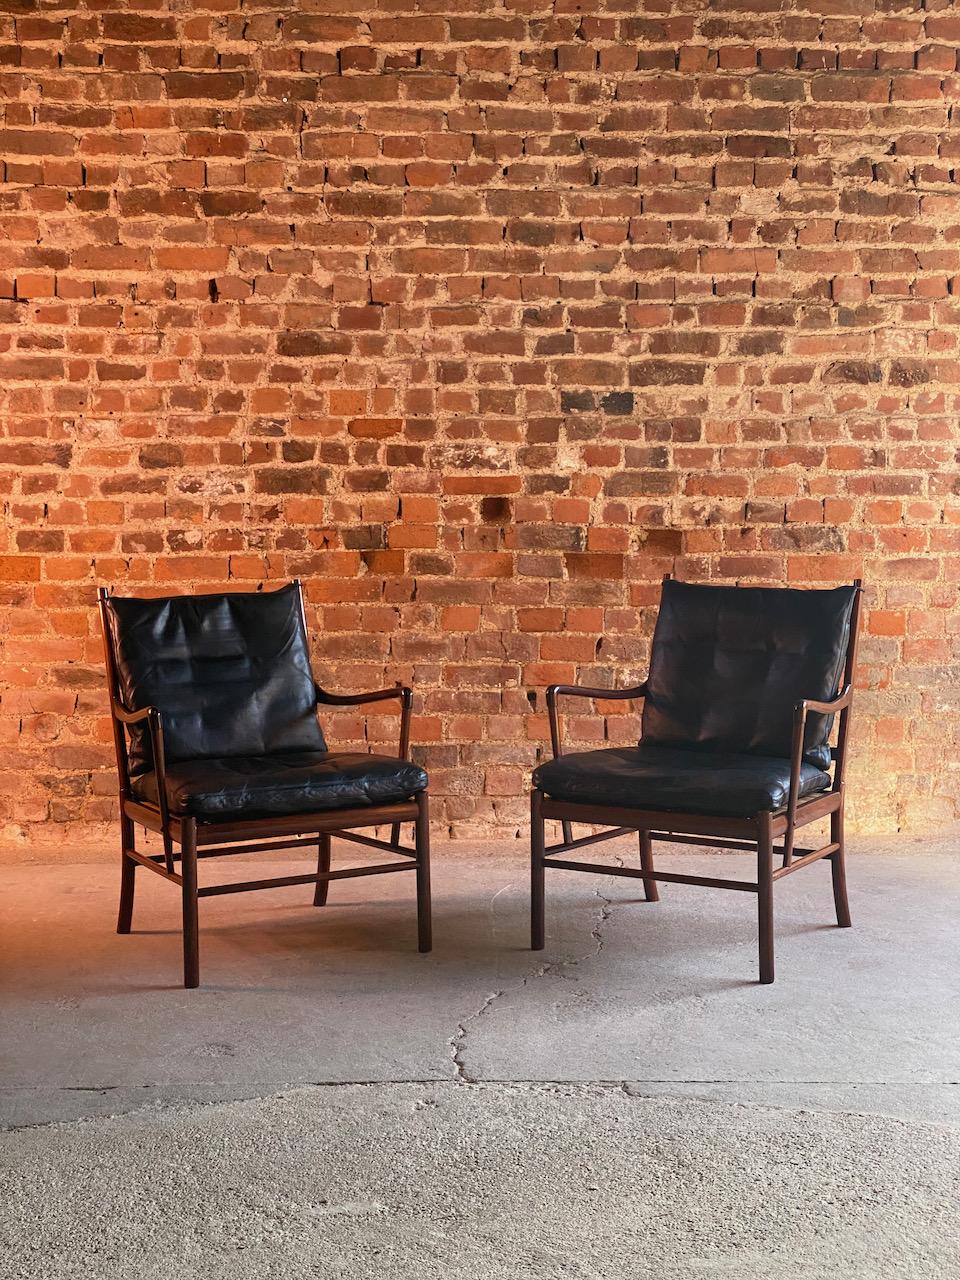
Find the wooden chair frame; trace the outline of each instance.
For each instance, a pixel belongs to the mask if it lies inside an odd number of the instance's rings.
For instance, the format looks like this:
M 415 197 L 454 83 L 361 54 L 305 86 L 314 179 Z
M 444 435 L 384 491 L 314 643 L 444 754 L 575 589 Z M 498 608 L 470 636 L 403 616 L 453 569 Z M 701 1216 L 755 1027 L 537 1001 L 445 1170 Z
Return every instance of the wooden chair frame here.
M 862 596 L 862 582 L 858 578 L 840 691 L 830 701 L 802 700 L 794 709 L 790 785 L 786 807 L 746 817 L 715 816 L 577 803 L 554 799 L 534 788 L 531 797 L 531 948 L 540 951 L 545 944 L 545 869 L 552 868 L 641 879 L 647 902 L 659 901 L 657 882 L 691 884 L 757 894 L 758 906 L 760 983 L 771 984 L 775 977 L 773 884 L 824 858 L 830 861 L 838 927 L 851 926 L 846 884 L 844 825 L 844 783 Z M 653 841 L 757 851 L 756 882 L 656 871 L 653 859 Z M 831 790 L 799 798 L 805 724 L 808 713 L 838 714 L 837 745 L 830 749 L 834 768 Z M 648 690 L 645 682 L 623 691 L 554 684 L 546 691 L 553 757 L 562 755 L 558 697 L 569 696 L 611 701 L 642 700 Z M 587 863 L 556 856 L 632 832 L 639 833 L 640 869 Z M 795 848 L 796 830 L 829 815 L 830 841 L 818 848 Z M 545 846 L 545 820 L 560 820 L 563 840 L 555 845 Z M 575 840 L 572 834 L 572 822 L 614 827 Z
M 314 906 L 326 905 L 330 881 L 412 870 L 416 872 L 419 951 L 430 952 L 432 944 L 428 793 L 424 791 L 407 801 L 357 808 L 212 822 L 170 814 L 167 804 L 162 716 L 155 706 L 129 710 L 122 705 L 117 670 L 106 616 L 107 588 L 98 591 L 118 774 L 121 836 L 121 886 L 117 933 L 131 932 L 136 868 L 143 866 L 182 889 L 184 987 L 199 986 L 198 902 L 204 897 L 302 884 L 315 884 Z M 198 859 L 310 847 L 318 847 L 317 872 L 268 879 L 198 886 Z M 146 721 L 157 778 L 158 803 L 154 805 L 132 796 L 126 727 Z M 360 694 L 334 695 L 315 685 L 318 706 L 356 706 L 397 698 L 401 705 L 398 759 L 409 759 L 412 690 L 404 685 Z M 331 842 L 332 836 L 397 856 L 401 860 L 331 871 Z M 135 848 L 135 823 L 162 836 L 163 854 L 151 855 Z M 390 823 L 389 841 L 358 833 L 357 829 Z M 401 823 L 414 824 L 414 847 L 400 845 Z M 306 627 L 302 582 L 296 579 L 304 622 Z

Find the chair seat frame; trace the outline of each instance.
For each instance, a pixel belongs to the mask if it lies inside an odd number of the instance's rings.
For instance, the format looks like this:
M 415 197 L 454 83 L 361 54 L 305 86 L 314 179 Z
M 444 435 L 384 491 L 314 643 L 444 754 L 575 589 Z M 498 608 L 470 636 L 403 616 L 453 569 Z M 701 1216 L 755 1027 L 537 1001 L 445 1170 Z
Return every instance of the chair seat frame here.
M 183 986 L 193 989 L 199 985 L 199 900 L 206 897 L 313 883 L 315 907 L 326 905 L 330 881 L 406 871 L 416 874 L 418 950 L 429 953 L 432 946 L 432 922 L 429 832 L 429 798 L 426 790 L 402 802 L 214 822 L 170 812 L 167 799 L 162 713 L 153 706 L 132 710 L 123 706 L 106 613 L 109 591 L 101 587 L 98 592 L 119 784 L 119 805 L 121 836 L 121 885 L 117 933 L 131 933 L 137 869 L 143 866 L 181 889 L 183 930 Z M 309 847 L 318 849 L 317 872 L 202 886 L 198 882 L 198 861 L 206 858 L 244 854 L 276 852 Z M 332 694 L 315 684 L 317 706 L 359 706 L 389 700 L 400 700 L 398 760 L 409 760 L 413 690 L 400 684 L 390 688 L 349 695 Z M 127 735 L 129 726 L 145 723 L 157 780 L 157 805 L 138 798 L 132 792 Z M 332 837 L 394 855 L 394 861 L 331 870 Z M 164 852 L 152 855 L 135 847 L 136 824 L 161 836 Z M 415 842 L 410 847 L 400 843 L 401 826 L 412 822 Z M 382 840 L 357 829 L 390 826 L 390 839 Z M 302 583 L 296 578 L 305 630 L 306 624 Z
M 845 773 L 862 596 L 862 582 L 857 579 L 840 692 L 828 701 L 805 699 L 794 707 L 788 799 L 784 808 L 741 817 L 574 802 L 551 797 L 536 788 L 531 793 L 531 948 L 538 951 L 545 947 L 545 872 L 549 868 L 642 880 L 647 902 L 659 902 L 658 881 L 753 893 L 758 901 L 759 981 L 764 985 L 775 981 L 773 884 L 822 859 L 829 859 L 838 928 L 851 926 L 846 880 L 844 827 Z M 739 880 L 656 870 L 652 850 L 655 841 L 756 852 L 757 870 L 756 880 Z M 833 776 L 830 790 L 800 797 L 800 786 L 806 723 L 809 712 L 837 716 L 837 743 L 831 750 Z M 546 694 L 553 758 L 563 755 L 558 698 L 565 696 L 597 700 L 642 702 L 648 690 L 645 682 L 624 690 L 564 685 L 551 685 Z M 639 834 L 639 868 L 595 864 L 558 856 L 634 832 Z M 803 826 L 829 817 L 829 841 L 815 848 L 796 847 L 796 834 Z M 549 845 L 545 843 L 545 822 L 551 819 L 561 822 L 562 841 Z M 571 829 L 574 822 L 609 828 L 575 839 Z

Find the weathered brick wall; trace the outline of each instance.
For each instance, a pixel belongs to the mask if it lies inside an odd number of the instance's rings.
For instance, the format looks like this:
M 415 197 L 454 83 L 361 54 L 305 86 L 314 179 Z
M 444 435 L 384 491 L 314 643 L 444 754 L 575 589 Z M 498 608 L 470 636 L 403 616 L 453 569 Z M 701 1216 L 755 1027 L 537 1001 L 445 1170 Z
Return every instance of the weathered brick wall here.
M 3 0 L 0 252 L 0 465 L 2 469 L 3 833 L 101 822 L 112 814 L 114 785 L 93 602 L 98 581 L 126 591 L 243 587 L 300 575 L 308 585 L 320 678 L 346 690 L 411 679 L 419 690 L 415 737 L 433 774 L 437 820 L 460 834 L 522 827 L 526 775 L 545 739 L 541 688 L 551 680 L 628 681 L 642 675 L 660 577 L 826 584 L 862 574 L 869 585 L 853 778 L 861 827 L 919 829 L 955 818 L 960 793 L 958 399 L 960 11 L 940 0 L 729 0 L 725 3 L 518 0 L 504 5 L 455 0 L 271 4 L 230 0 L 78 7 Z M 585 744 L 632 739 L 634 718 L 574 717 L 570 735 Z M 340 741 L 363 739 L 363 721 L 353 716 L 334 727 Z M 374 717 L 368 740 L 385 741 L 395 723 Z

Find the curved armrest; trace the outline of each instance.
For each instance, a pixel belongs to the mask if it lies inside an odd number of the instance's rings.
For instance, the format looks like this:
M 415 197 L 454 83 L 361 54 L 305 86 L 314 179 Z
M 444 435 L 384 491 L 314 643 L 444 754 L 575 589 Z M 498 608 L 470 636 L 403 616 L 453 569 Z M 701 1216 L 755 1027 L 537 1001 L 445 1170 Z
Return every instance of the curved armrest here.
M 550 727 L 551 741 L 554 758 L 559 758 L 562 753 L 557 698 L 561 695 L 613 701 L 626 700 L 640 700 L 647 695 L 647 681 L 630 688 L 619 690 L 570 685 L 551 685 L 546 692 L 546 697 Z
M 157 776 L 161 810 L 165 813 L 166 805 L 164 786 L 165 766 L 162 717 L 159 709 L 154 706 L 149 706 L 130 713 L 115 700 L 111 699 L 111 711 L 115 719 L 126 726 L 133 726 L 146 720 L 154 766 Z
M 401 718 L 398 751 L 399 758 L 406 760 L 409 754 L 410 724 L 413 692 L 410 687 L 399 685 L 386 689 L 357 694 L 339 695 L 330 693 L 315 683 L 315 694 L 318 705 L 337 706 L 355 706 L 392 699 L 399 699 L 401 703 Z
M 315 690 L 318 703 L 326 705 L 347 706 L 375 702 L 395 698 L 406 700 L 412 698 L 412 689 L 399 685 L 386 689 L 356 694 L 342 695 L 332 694 L 315 683 Z
M 630 688 L 621 690 L 568 685 L 554 685 L 547 688 L 546 695 L 548 703 L 556 699 L 558 695 L 578 696 L 606 700 L 620 700 L 639 699 L 645 697 L 647 690 L 647 684 L 645 680 L 640 685 Z
M 795 709 L 795 719 L 799 714 L 805 718 L 807 712 L 812 711 L 827 714 L 832 714 L 849 706 L 852 700 L 853 686 L 848 684 L 835 699 L 828 701 L 822 701 L 807 699 L 798 703 Z
M 156 707 L 149 706 L 130 713 L 118 703 L 111 700 L 111 711 L 115 718 L 122 723 L 128 725 L 136 724 L 155 715 L 159 721 L 160 713 Z

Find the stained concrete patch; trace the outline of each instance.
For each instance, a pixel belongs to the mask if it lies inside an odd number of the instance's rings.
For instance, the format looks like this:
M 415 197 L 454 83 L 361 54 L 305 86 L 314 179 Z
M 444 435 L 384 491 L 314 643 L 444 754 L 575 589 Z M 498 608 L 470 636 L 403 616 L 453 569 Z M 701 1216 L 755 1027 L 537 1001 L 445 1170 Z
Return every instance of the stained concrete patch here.
M 960 1133 L 875 1117 L 830 1115 L 631 1096 L 618 1086 L 452 1084 L 339 1086 L 298 1091 L 271 1099 L 146 1112 L 6 1134 L 0 1191 L 3 1273 L 8 1280 L 247 1279 L 306 1277 L 514 1280 L 735 1277 L 745 1280 L 871 1280 L 892 1276 L 953 1280 L 960 1271 Z

